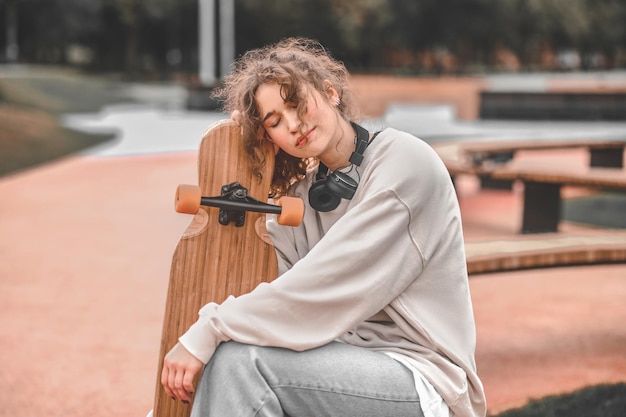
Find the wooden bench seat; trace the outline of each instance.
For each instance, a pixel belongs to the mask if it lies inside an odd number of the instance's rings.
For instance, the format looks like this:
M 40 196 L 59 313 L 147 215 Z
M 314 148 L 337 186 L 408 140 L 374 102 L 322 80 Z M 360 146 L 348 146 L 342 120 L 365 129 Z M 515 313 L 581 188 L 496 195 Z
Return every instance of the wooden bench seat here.
M 575 166 L 564 166 L 557 163 L 550 164 L 544 161 L 525 160 L 525 161 L 513 161 L 508 164 L 494 168 L 489 174 L 491 179 L 512 181 L 518 180 L 523 182 L 524 186 L 522 233 L 534 233 L 557 232 L 561 211 L 561 191 L 563 186 L 575 186 L 606 190 L 626 191 L 626 170 L 615 168 L 599 168 Z
M 460 142 L 454 141 L 437 143 L 433 146 L 445 163 L 451 174 L 487 174 L 496 166 L 511 161 L 518 151 L 532 151 L 566 149 L 585 148 L 590 152 L 589 167 L 623 168 L 626 155 L 624 151 L 626 147 L 626 140 L 576 140 L 514 140 L 492 141 L 464 141 Z
M 468 271 L 470 275 L 485 273 L 520 269 L 553 267 L 568 265 L 626 262 L 626 231 L 615 231 L 607 230 L 590 234 L 572 235 L 565 236 L 552 234 L 544 235 L 523 236 L 515 239 L 472 242 L 465 242 Z
M 579 140 L 563 141 L 553 140 L 527 141 L 479 142 L 457 142 L 441 143 L 432 145 L 444 162 L 452 177 L 462 174 L 476 175 L 482 179 L 505 182 L 522 181 L 524 185 L 524 203 L 521 233 L 536 233 L 557 232 L 560 218 L 561 204 L 561 190 L 563 186 L 578 186 L 603 189 L 626 191 L 626 171 L 623 166 L 625 141 L 583 141 Z M 521 160 L 513 157 L 517 151 L 566 149 L 585 148 L 591 153 L 589 167 L 528 158 Z

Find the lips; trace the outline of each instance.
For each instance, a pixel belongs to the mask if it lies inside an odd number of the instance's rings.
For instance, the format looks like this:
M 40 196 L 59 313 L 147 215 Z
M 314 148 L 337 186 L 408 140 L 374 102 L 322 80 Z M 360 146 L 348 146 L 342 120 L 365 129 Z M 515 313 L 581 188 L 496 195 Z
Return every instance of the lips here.
M 308 131 L 302 136 L 298 137 L 297 142 L 296 140 L 295 146 L 299 148 L 305 145 L 308 141 L 314 129 L 312 129 Z

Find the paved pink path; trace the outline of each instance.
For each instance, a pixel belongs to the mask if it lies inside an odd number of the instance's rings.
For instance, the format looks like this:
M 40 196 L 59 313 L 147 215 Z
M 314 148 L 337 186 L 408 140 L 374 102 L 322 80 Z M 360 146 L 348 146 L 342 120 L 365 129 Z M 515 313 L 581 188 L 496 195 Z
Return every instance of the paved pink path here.
M 0 327 L 0 416 L 21 417 L 44 416 L 81 417 L 143 417 L 152 407 L 162 317 L 171 256 L 179 237 L 191 219 L 173 211 L 173 193 L 178 183 L 196 183 L 195 153 L 175 153 L 159 155 L 105 158 L 78 156 L 0 179 Z M 626 264 L 523 271 L 472 277 L 471 283 L 478 331 L 477 360 L 487 391 L 491 411 L 522 404 L 526 399 L 570 390 L 605 381 L 626 381 Z M 516 234 L 519 193 L 469 192 L 462 199 L 467 240 L 509 236 Z

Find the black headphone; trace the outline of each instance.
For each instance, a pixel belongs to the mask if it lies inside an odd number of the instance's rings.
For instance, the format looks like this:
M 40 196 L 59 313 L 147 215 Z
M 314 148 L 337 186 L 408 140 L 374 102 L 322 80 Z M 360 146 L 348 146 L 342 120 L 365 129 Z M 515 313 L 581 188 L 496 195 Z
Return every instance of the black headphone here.
M 331 172 L 324 164 L 320 162 L 315 182 L 309 190 L 309 203 L 316 211 L 325 212 L 331 211 L 337 208 L 342 198 L 350 200 L 354 195 L 358 186 L 358 182 L 345 173 L 341 172 Z M 355 150 L 351 155 L 349 160 L 351 164 L 358 166 L 363 162 L 363 154 L 369 144 L 369 132 L 358 124 L 350 122 L 357 134 L 355 138 Z

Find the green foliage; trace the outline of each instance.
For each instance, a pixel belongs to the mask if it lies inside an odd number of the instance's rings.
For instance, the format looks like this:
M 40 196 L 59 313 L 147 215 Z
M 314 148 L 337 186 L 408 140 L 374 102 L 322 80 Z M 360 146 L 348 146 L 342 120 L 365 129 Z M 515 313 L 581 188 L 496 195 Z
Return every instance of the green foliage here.
M 622 417 L 626 415 L 626 384 L 622 383 L 613 385 L 602 385 L 586 388 L 573 393 L 560 396 L 553 396 L 534 401 L 521 408 L 507 411 L 497 415 L 496 417 Z

